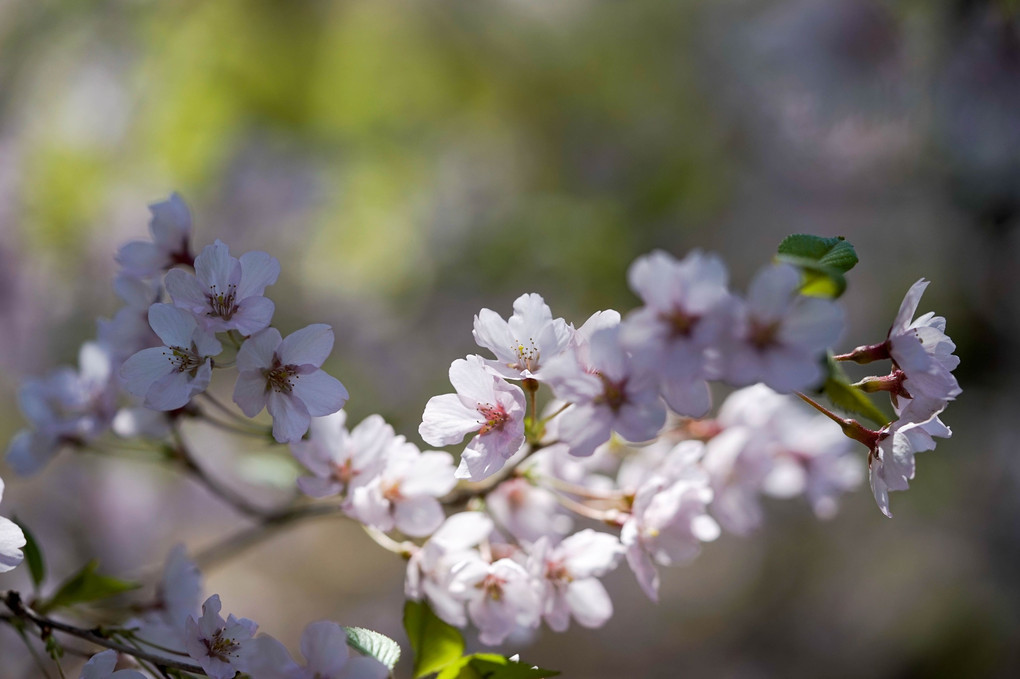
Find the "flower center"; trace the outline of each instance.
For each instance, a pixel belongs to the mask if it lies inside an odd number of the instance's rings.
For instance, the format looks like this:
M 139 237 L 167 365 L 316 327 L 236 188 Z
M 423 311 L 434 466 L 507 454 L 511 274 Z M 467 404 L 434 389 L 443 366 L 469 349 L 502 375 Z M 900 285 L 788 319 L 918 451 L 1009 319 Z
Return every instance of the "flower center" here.
M 272 367 L 265 372 L 268 387 L 279 393 L 289 394 L 292 393 L 294 386 L 293 380 L 299 379 L 298 370 L 298 366 L 290 364 L 282 365 L 279 359 L 274 356 Z
M 197 369 L 204 362 L 202 357 L 198 356 L 197 352 L 185 349 L 178 346 L 167 347 L 168 351 L 164 351 L 163 354 L 170 362 L 174 366 L 173 370 L 179 373 L 189 372 L 194 373 Z
M 508 367 L 521 370 L 536 371 L 539 364 L 540 353 L 533 339 L 529 338 L 527 344 L 516 339 L 513 350 L 518 359 L 517 363 Z
M 487 596 L 495 601 L 501 600 L 503 596 L 503 586 L 505 583 L 505 579 L 493 574 L 489 574 L 479 583 L 478 587 L 484 591 Z
M 478 403 L 475 407 L 485 420 L 479 431 L 479 435 L 485 435 L 494 430 L 502 430 L 505 423 L 510 419 L 502 404 L 495 405 Z
M 699 316 L 689 314 L 678 308 L 670 312 L 660 314 L 660 319 L 669 325 L 672 337 L 689 337 L 692 333 L 695 326 L 700 319 Z
M 606 404 L 612 411 L 617 412 L 626 401 L 626 395 L 624 389 L 626 381 L 614 382 L 601 373 L 596 373 L 603 383 L 604 392 L 595 399 L 595 403 L 600 404 Z
M 763 351 L 768 348 L 777 344 L 776 338 L 779 328 L 779 322 L 775 321 L 768 323 L 762 323 L 752 319 L 748 336 L 749 341 L 758 351 Z
M 223 635 L 224 630 L 221 629 L 216 632 L 211 639 L 203 639 L 203 642 L 206 647 L 210 657 L 226 662 L 230 661 L 229 655 L 238 650 L 239 646 L 234 640 Z
M 207 295 L 210 307 L 210 310 L 207 315 L 213 317 L 218 317 L 228 321 L 238 309 L 236 302 L 236 284 L 228 284 L 226 293 L 218 291 L 215 285 L 210 286 L 210 291 Z

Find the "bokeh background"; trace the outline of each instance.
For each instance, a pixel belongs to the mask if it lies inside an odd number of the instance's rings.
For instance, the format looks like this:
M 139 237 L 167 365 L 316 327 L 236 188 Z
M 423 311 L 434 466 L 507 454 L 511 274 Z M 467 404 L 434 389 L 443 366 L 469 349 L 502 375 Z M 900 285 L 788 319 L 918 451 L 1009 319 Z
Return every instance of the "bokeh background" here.
M 119 306 L 109 284 L 119 243 L 147 236 L 147 205 L 178 189 L 193 208 L 199 247 L 221 237 L 237 253 L 260 248 L 280 258 L 284 274 L 271 292 L 284 333 L 314 321 L 332 323 L 338 338 L 328 369 L 348 385 L 353 420 L 378 411 L 413 439 L 426 398 L 446 391 L 449 362 L 472 351 L 471 316 L 484 305 L 506 315 L 517 294 L 539 291 L 557 314 L 579 323 L 596 309 L 634 307 L 624 274 L 633 258 L 656 247 L 681 255 L 695 247 L 722 252 L 740 290 L 788 232 L 845 235 L 861 255 L 845 299 L 850 323 L 842 347 L 881 340 L 907 287 L 923 275 L 933 281 L 921 305 L 945 315 L 958 349 L 963 396 L 944 415 L 955 436 L 921 457 L 912 489 L 893 496 L 894 521 L 883 518 L 866 488 L 847 498 L 838 517 L 821 523 L 803 502 L 768 501 L 765 528 L 747 539 L 725 536 L 689 566 L 665 571 L 663 602 L 652 606 L 623 567 L 608 580 L 618 613 L 605 628 L 516 640 L 503 649 L 572 677 L 1011 677 L 1020 675 L 1020 457 L 1016 430 L 1020 361 L 1020 3 L 1009 0 L 719 0 L 599 2 L 592 0 L 318 1 L 1 0 L 0 5 L 0 441 L 23 425 L 15 403 L 18 380 L 76 360 L 78 346 Z M 188 479 L 151 465 L 67 454 L 37 477 L 20 479 L 0 463 L 8 488 L 0 514 L 16 514 L 33 528 L 50 561 L 51 585 L 95 554 L 108 572 L 134 576 L 151 572 L 175 541 L 200 549 L 247 523 Z M 322 618 L 373 628 L 399 638 L 403 565 L 341 520 L 299 526 L 207 571 L 207 591 L 221 593 L 227 611 L 253 618 L 293 648 L 305 623 Z M 286 469 L 271 450 L 195 428 L 210 467 L 268 506 L 284 495 Z M 39 676 L 16 636 L 0 627 L 0 679 Z M 26 586 L 21 570 L 0 578 L 0 589 Z

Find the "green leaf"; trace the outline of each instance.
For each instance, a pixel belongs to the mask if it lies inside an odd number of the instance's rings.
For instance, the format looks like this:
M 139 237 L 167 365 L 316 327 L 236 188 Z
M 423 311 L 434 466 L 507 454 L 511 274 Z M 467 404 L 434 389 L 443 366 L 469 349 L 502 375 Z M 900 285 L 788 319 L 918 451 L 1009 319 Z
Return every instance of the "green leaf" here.
M 532 667 L 497 654 L 487 653 L 478 653 L 462 658 L 444 667 L 436 679 L 539 679 L 556 676 L 561 673 L 555 671 Z
M 31 532 L 26 525 L 15 517 L 11 518 L 21 529 L 25 537 L 26 543 L 22 549 L 25 559 L 34 586 L 37 591 L 45 578 L 46 571 L 45 562 L 42 553 L 38 543 Z
M 348 645 L 364 655 L 371 656 L 383 664 L 392 671 L 394 667 L 399 660 L 401 652 L 399 645 L 393 639 L 374 631 L 358 627 L 344 627 L 348 640 Z
M 806 234 L 795 234 L 783 239 L 777 250 L 777 260 L 801 268 L 805 278 L 800 292 L 806 295 L 831 298 L 837 298 L 846 290 L 846 280 L 844 274 L 854 267 L 859 260 L 852 245 L 842 237 L 825 238 Z
M 425 602 L 407 601 L 404 608 L 404 626 L 409 638 L 414 657 L 413 675 L 416 679 L 438 672 L 452 662 L 456 661 L 462 656 L 464 649 L 464 639 L 458 630 L 440 619 L 434 614 Z
M 79 571 L 70 577 L 62 584 L 54 595 L 36 607 L 39 612 L 44 614 L 54 609 L 100 600 L 138 588 L 139 584 L 97 574 L 98 561 L 92 560 Z
M 853 386 L 838 362 L 834 360 L 830 354 L 827 359 L 828 374 L 822 390 L 832 404 L 841 410 L 854 414 L 861 415 L 882 426 L 890 422 L 886 416 L 870 399 L 863 391 Z

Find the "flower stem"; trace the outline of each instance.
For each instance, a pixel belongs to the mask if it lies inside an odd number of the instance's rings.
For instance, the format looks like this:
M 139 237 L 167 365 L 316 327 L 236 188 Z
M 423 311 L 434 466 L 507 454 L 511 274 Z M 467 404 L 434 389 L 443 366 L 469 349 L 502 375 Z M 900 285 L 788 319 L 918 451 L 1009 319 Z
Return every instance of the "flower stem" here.
M 876 447 L 880 436 L 880 432 L 868 429 L 855 420 L 848 418 L 842 418 L 804 394 L 797 391 L 797 396 L 827 417 L 839 425 L 844 435 L 863 444 L 872 450 Z

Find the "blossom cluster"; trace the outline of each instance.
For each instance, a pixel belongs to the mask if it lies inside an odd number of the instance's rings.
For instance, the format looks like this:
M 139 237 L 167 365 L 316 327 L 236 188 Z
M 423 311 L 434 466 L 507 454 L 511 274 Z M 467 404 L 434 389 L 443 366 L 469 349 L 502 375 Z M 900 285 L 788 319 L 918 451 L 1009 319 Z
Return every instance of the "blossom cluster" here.
M 658 600 L 660 568 L 687 563 L 724 532 L 747 536 L 764 522 L 764 498 L 802 498 L 820 520 L 836 516 L 843 494 L 860 486 L 867 472 L 877 504 L 890 517 L 888 491 L 906 490 L 915 473 L 914 456 L 952 434 L 939 417 L 961 390 L 952 372 L 959 363 L 941 317 L 928 313 L 914 318 L 926 281 L 912 285 L 884 341 L 838 355 L 833 348 L 845 329 L 838 293 L 817 294 L 811 276 L 832 275 L 834 258 L 821 267 L 803 255 L 778 259 L 757 272 L 744 294 L 729 289 L 727 268 L 719 256 L 695 251 L 680 259 L 658 250 L 632 264 L 627 279 L 642 305 L 628 313 L 599 310 L 578 326 L 556 316 L 537 292 L 519 296 L 508 319 L 486 308 L 474 317 L 473 337 L 484 353 L 454 359 L 448 373 L 454 391 L 430 398 L 417 432 L 427 445 L 439 448 L 467 442 L 459 453 L 422 449 L 376 414 L 349 424 L 344 385 L 321 369 L 333 348 L 332 328 L 314 323 L 285 337 L 271 325 L 276 305 L 264 294 L 280 275 L 278 260 L 258 250 L 235 258 L 219 239 L 192 257 L 190 212 L 177 194 L 151 207 L 153 240 L 122 246 L 115 289 L 126 305 L 82 348 L 78 370 L 65 368 L 22 385 L 19 403 L 32 425 L 11 441 L 7 460 L 20 474 L 38 471 L 61 447 L 101 448 L 104 434 L 165 442 L 195 471 L 178 438 L 177 417 L 213 417 L 197 405 L 202 396 L 251 434 L 251 418 L 268 409 L 275 441 L 288 445 L 295 462 L 305 470 L 295 482 L 303 497 L 296 507 L 323 506 L 359 522 L 380 545 L 408 559 L 404 592 L 453 627 L 475 626 L 482 644 L 495 645 L 544 623 L 554 631 L 603 625 L 614 609 L 601 579 L 624 562 L 647 597 Z M 370 657 L 349 656 L 346 632 L 334 622 L 312 623 L 302 639 L 303 667 L 250 620 L 222 615 L 219 596 L 202 599 L 198 570 L 179 547 L 167 562 L 156 605 L 128 623 L 136 638 L 198 662 L 208 676 L 221 679 L 242 671 L 255 679 L 386 676 L 389 668 Z M 880 422 L 874 431 L 818 402 L 835 389 L 868 403 L 854 411 Z M 25 540 L 19 528 L 0 517 L 0 571 L 17 566 Z M 215 371 L 235 367 L 234 412 L 207 393 Z M 850 384 L 836 366 L 841 362 L 870 363 L 889 359 L 891 371 Z M 85 667 L 89 677 L 113 677 L 110 656 L 103 652 Z M 891 394 L 891 422 L 867 398 L 880 390 Z

